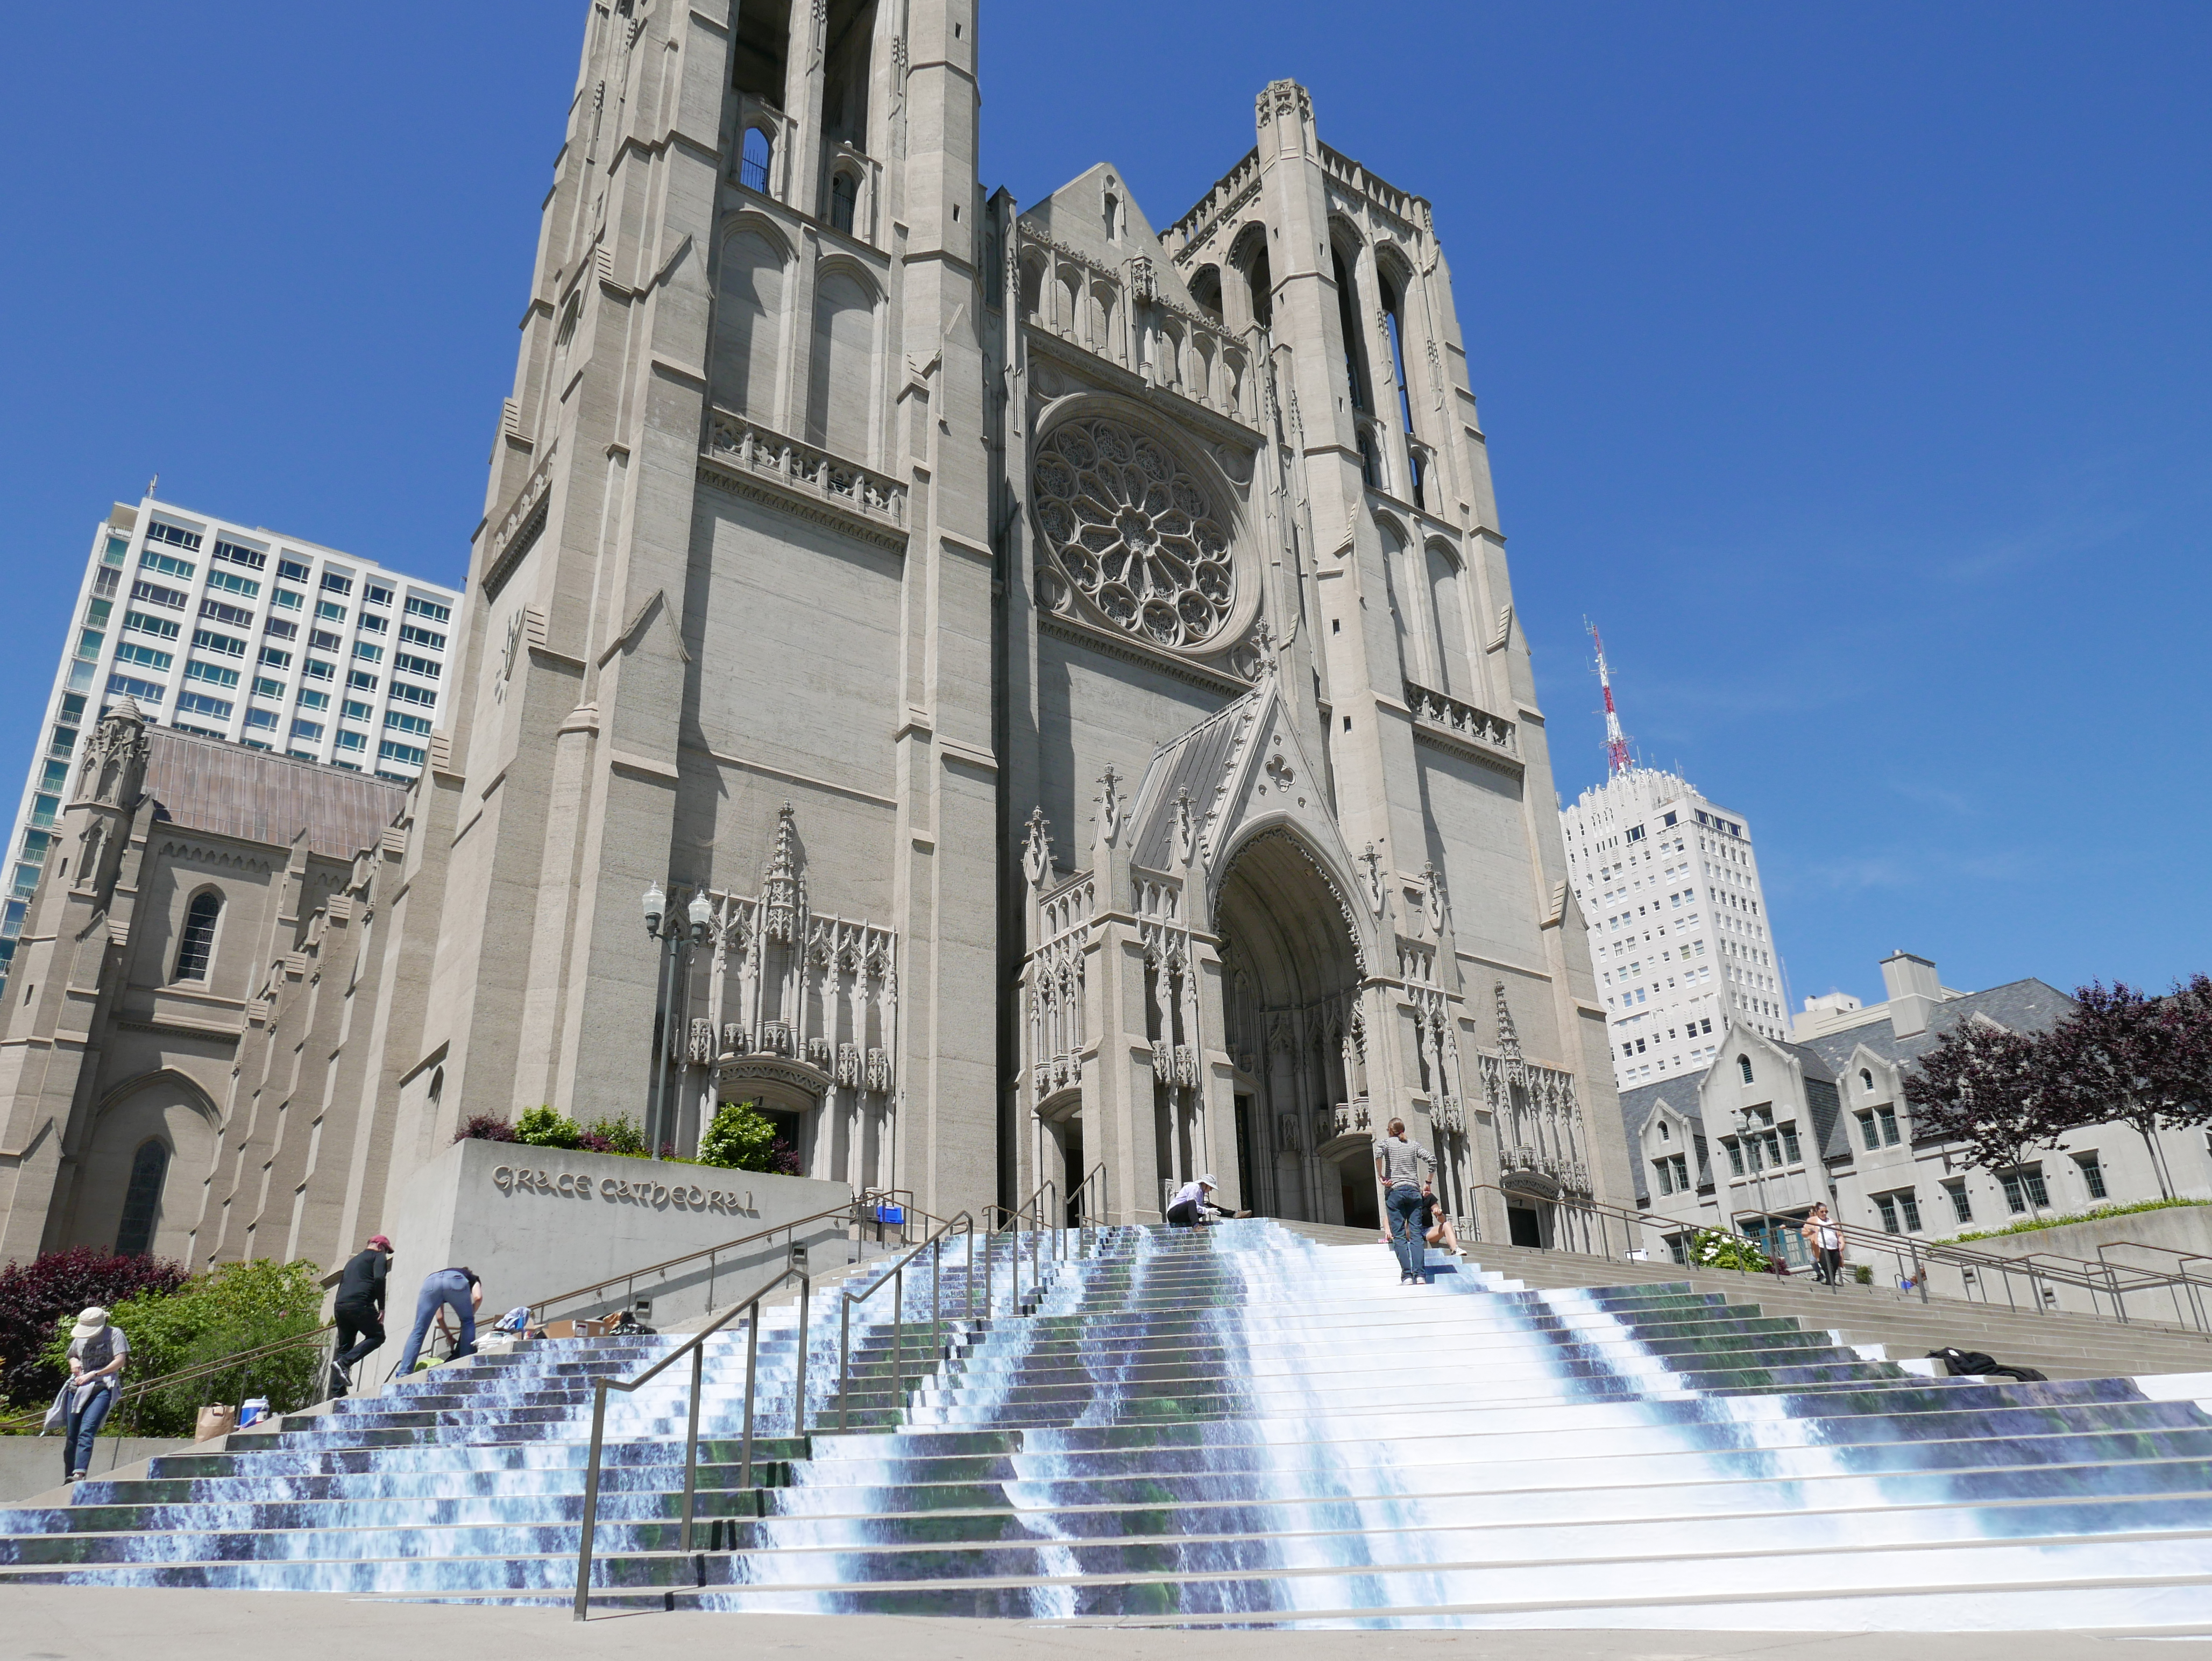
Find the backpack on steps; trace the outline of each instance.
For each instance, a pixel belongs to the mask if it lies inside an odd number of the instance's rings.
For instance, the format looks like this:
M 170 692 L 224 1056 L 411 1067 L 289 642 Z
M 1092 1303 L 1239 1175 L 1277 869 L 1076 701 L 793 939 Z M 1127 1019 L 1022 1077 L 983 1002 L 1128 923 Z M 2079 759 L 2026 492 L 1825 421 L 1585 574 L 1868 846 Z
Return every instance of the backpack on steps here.
M 1953 1347 L 1929 1353 L 1929 1358 L 1942 1360 L 1948 1374 L 1953 1377 L 1972 1375 L 2007 1377 L 2018 1381 L 2046 1381 L 2046 1375 L 2035 1369 L 2001 1364 L 1985 1352 L 1961 1351 Z

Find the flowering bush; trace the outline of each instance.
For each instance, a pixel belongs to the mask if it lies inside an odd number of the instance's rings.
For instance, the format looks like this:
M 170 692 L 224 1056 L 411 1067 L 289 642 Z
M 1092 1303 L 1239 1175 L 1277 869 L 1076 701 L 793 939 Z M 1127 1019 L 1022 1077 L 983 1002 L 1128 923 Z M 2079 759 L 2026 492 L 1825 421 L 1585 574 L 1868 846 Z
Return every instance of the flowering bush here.
M 1692 1265 L 1763 1273 L 1770 1268 L 1770 1258 L 1756 1244 L 1743 1237 L 1719 1230 L 1700 1229 L 1693 1239 L 1686 1256 Z
M 489 1114 L 477 1114 L 468 1119 L 456 1132 L 454 1141 L 480 1139 L 501 1143 L 512 1143 L 517 1140 L 515 1127 L 507 1121 Z
M 64 1252 L 46 1253 L 29 1264 L 10 1264 L 0 1270 L 0 1394 L 16 1407 L 43 1406 L 59 1387 L 62 1373 L 41 1355 L 58 1321 L 92 1305 L 111 1308 L 137 1295 L 168 1294 L 185 1282 L 188 1272 L 183 1264 L 143 1256 L 113 1256 L 83 1246 Z

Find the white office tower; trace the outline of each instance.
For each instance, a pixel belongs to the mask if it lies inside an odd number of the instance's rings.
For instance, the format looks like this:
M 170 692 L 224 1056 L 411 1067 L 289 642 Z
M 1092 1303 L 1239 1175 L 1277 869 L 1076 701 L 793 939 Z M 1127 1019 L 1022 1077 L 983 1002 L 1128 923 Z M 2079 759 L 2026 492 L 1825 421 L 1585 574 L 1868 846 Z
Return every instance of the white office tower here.
M 1601 643 L 1598 662 L 1606 699 L 1609 778 L 1561 812 L 1571 883 L 1589 930 L 1592 957 L 1607 1009 L 1616 1082 L 1623 1090 L 1708 1064 L 1732 1015 L 1777 1040 L 1788 1038 L 1787 997 L 1773 944 L 1750 834 L 1741 815 L 1715 805 L 1676 774 L 1634 764 L 1614 711 Z
M 10 839 L 7 897 L 0 919 L 0 985 L 3 980 L 64 799 L 76 743 L 111 703 L 128 694 L 147 718 L 176 728 L 403 782 L 418 774 L 441 708 L 454 591 L 312 543 L 176 507 L 148 496 L 135 506 L 117 503 L 97 527 Z

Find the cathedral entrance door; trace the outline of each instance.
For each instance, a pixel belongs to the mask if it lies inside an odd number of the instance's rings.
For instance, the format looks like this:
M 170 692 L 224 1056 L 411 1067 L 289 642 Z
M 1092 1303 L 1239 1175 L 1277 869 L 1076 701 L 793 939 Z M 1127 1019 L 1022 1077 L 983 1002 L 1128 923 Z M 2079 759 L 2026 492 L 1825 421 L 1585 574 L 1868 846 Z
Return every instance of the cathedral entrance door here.
M 1368 1147 L 1366 1038 L 1360 1012 L 1361 967 L 1350 931 L 1348 908 L 1310 846 L 1292 829 L 1279 827 L 1256 836 L 1235 854 L 1220 881 L 1213 911 L 1222 943 L 1225 1044 L 1237 1070 L 1239 1199 L 1260 1215 L 1338 1222 L 1355 1215 L 1373 1227 L 1377 1215 Z

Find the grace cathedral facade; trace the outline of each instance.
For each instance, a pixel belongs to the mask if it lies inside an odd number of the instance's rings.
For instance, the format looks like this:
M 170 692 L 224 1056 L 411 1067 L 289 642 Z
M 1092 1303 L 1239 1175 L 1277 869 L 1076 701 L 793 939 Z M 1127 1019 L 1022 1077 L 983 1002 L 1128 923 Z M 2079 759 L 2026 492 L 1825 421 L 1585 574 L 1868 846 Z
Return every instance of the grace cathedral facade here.
M 1308 92 L 1281 80 L 1256 97 L 1254 144 L 1188 211 L 1158 229 L 1108 164 L 1027 207 L 980 180 L 975 0 L 592 0 L 469 567 L 452 707 L 394 826 L 289 924 L 295 949 L 244 987 L 246 1036 L 208 1105 L 213 1143 L 191 1255 L 236 1256 L 283 1204 L 290 1251 L 335 1262 L 468 1118 L 550 1105 L 581 1119 L 628 1112 L 685 1150 L 719 1100 L 760 1102 L 817 1176 L 899 1191 L 935 1215 L 1032 1197 L 1118 1220 L 1158 1219 L 1174 1185 L 1210 1171 L 1230 1203 L 1290 1218 L 1373 1222 L 1372 1141 L 1394 1116 L 1438 1153 L 1447 1203 L 1486 1237 L 1568 1244 L 1577 1197 L 1633 1203 L 1600 1001 L 1565 860 L 1548 756 L 1449 281 L 1428 204 L 1324 143 Z M 659 886 L 676 919 L 703 899 L 696 943 L 668 953 L 640 927 L 640 895 Z M 267 1058 L 327 1028 L 331 1067 L 273 1069 Z

